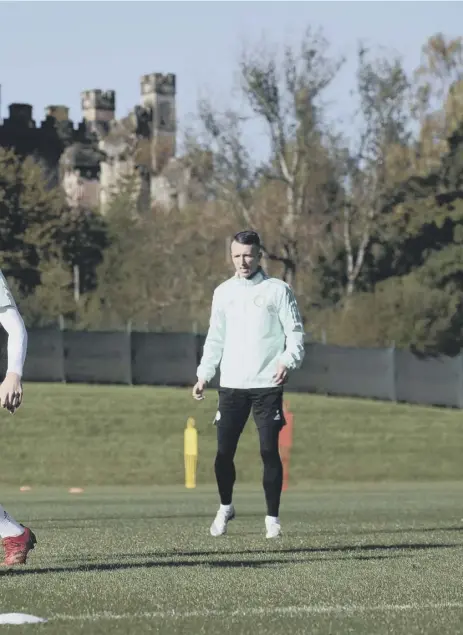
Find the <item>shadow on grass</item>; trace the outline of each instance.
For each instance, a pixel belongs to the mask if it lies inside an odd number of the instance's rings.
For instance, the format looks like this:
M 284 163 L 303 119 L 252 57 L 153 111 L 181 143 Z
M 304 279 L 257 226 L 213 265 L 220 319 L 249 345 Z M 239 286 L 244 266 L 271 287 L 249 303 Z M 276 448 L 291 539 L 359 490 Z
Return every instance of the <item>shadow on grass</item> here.
M 348 536 L 357 535 L 402 534 L 416 534 L 442 532 L 463 532 L 463 525 L 451 525 L 448 526 L 414 527 L 374 528 L 376 527 L 360 529 L 350 528 L 342 528 L 338 530 L 328 529 L 322 529 L 312 528 L 311 534 L 318 536 L 333 536 L 331 537 L 346 535 Z M 299 531 L 291 532 L 291 537 L 302 537 L 308 535 Z
M 440 531 L 450 532 L 454 531 L 463 532 L 463 526 L 454 526 L 426 527 L 408 527 L 385 529 L 372 530 L 354 531 L 348 533 L 363 534 L 382 533 L 386 534 L 407 533 L 432 533 Z
M 39 529 L 48 529 L 52 523 L 58 526 L 53 528 L 57 530 L 63 529 L 81 528 L 89 523 L 94 523 L 99 525 L 103 522 L 107 522 L 116 521 L 116 523 L 126 522 L 129 518 L 134 521 L 134 517 L 118 516 L 106 516 L 102 515 L 101 517 L 91 516 L 77 516 L 66 518 L 62 517 L 58 518 L 48 518 L 44 520 L 33 521 L 34 528 Z M 155 521 L 171 520 L 211 518 L 211 513 L 194 513 L 188 514 L 180 513 L 175 515 L 167 515 L 158 514 L 137 516 L 136 521 L 148 521 L 157 520 Z M 60 528 L 59 523 L 74 523 L 73 525 Z
M 99 571 L 103 572 L 135 569 L 177 567 L 245 568 L 255 568 L 296 564 L 307 564 L 318 561 L 327 561 L 324 557 L 292 558 L 270 558 L 255 560 L 246 559 L 238 560 L 212 559 L 218 555 L 249 556 L 267 553 L 284 555 L 289 554 L 306 554 L 310 556 L 315 556 L 320 553 L 339 554 L 347 555 L 331 559 L 347 561 L 356 560 L 386 560 L 396 558 L 407 557 L 407 551 L 412 552 L 435 549 L 454 548 L 462 547 L 458 544 L 403 544 L 387 545 L 367 544 L 369 545 L 351 546 L 303 548 L 287 548 L 274 550 L 267 552 L 261 550 L 215 551 L 191 551 L 173 552 L 166 554 L 113 554 L 117 558 L 130 558 L 157 557 L 158 561 L 104 563 L 100 562 L 80 564 L 72 566 L 14 569 L 5 569 L 5 574 L 16 575 L 91 572 Z M 171 558 L 197 557 L 201 560 L 184 560 Z M 385 551 L 385 554 L 367 554 L 366 551 Z
M 246 568 L 257 568 L 273 566 L 304 564 L 327 559 L 321 558 L 313 558 L 305 560 L 297 559 L 273 559 L 247 560 L 201 560 L 193 561 L 189 560 L 151 561 L 136 563 L 105 563 L 83 564 L 72 566 L 16 569 L 5 569 L 2 575 L 25 575 L 73 573 L 102 572 L 125 570 L 176 567 Z M 349 557 L 337 558 L 337 560 L 381 560 L 404 557 L 402 554 L 390 554 L 386 555 L 356 555 Z
M 277 555 L 292 554 L 341 553 L 347 553 L 352 552 L 353 555 L 360 552 L 373 551 L 384 551 L 388 552 L 399 551 L 408 551 L 412 552 L 417 551 L 447 548 L 449 549 L 463 547 L 463 544 L 457 543 L 400 543 L 387 545 L 375 544 L 352 545 L 321 547 L 292 547 L 276 549 L 242 549 L 240 550 L 222 549 L 194 551 L 186 551 L 180 550 L 167 553 L 145 552 L 147 553 L 118 554 L 118 557 L 125 557 L 129 558 L 140 557 L 204 557 L 218 555 L 248 556 L 262 554 L 273 554 Z M 222 545 L 226 548 L 226 543 Z

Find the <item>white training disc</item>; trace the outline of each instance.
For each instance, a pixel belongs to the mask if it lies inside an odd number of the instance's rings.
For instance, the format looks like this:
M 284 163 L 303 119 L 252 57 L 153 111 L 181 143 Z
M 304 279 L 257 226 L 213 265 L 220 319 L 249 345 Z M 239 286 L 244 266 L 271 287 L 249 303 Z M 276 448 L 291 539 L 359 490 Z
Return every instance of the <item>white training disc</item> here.
M 19 613 L 8 613 L 4 614 L 0 614 L 0 624 L 14 624 L 16 625 L 28 623 L 34 623 L 47 622 L 47 620 L 42 618 L 31 615 Z

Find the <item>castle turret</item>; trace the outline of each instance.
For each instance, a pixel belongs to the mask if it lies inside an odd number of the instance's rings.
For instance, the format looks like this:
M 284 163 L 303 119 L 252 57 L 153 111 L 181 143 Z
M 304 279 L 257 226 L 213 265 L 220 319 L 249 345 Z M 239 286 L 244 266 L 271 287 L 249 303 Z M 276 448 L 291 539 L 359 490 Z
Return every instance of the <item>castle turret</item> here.
M 112 90 L 104 91 L 97 89 L 93 90 L 88 90 L 81 93 L 81 105 L 83 113 L 83 116 L 86 122 L 111 122 L 115 117 L 115 91 Z
M 176 92 L 176 78 L 174 74 L 153 73 L 141 77 L 141 94 L 143 107 L 150 110 L 152 114 L 152 168 L 154 173 L 159 173 L 170 159 L 175 156 L 176 148 L 176 110 L 175 106 Z
M 65 106 L 61 105 L 49 105 L 45 110 L 46 117 L 53 117 L 57 121 L 61 122 L 65 122 L 69 121 L 69 108 Z
M 8 123 L 17 126 L 19 125 L 27 127 L 35 127 L 35 123 L 32 118 L 33 110 L 30 104 L 17 103 L 13 103 L 9 105 L 9 120 L 4 123 Z

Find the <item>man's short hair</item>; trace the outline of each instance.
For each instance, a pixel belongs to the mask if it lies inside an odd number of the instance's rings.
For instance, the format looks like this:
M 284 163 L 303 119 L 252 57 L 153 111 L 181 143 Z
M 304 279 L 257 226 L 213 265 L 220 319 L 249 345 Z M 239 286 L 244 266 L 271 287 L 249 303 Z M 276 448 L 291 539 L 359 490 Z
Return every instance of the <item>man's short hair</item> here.
M 246 230 L 237 233 L 234 237 L 233 241 L 243 245 L 255 245 L 260 248 L 261 244 L 260 238 L 256 231 Z

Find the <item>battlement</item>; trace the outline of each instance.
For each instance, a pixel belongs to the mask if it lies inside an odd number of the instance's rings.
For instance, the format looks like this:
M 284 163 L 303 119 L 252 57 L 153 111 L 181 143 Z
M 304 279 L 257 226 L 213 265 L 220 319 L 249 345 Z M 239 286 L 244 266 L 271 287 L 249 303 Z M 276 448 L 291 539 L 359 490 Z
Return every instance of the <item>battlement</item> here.
M 9 121 L 11 122 L 27 124 L 32 123 L 33 107 L 29 104 L 17 103 L 13 103 L 9 105 Z
M 54 104 L 46 106 L 43 121 L 33 119 L 33 108 L 30 104 L 14 103 L 9 106 L 9 115 L 0 126 L 0 147 L 13 148 L 21 156 L 40 156 L 45 162 L 57 183 L 61 182 L 67 193 L 74 188 L 92 188 L 92 205 L 103 204 L 106 192 L 115 187 L 124 169 L 132 169 L 133 162 L 139 174 L 142 167 L 147 185 L 152 176 L 160 177 L 164 169 L 175 156 L 176 142 L 176 74 L 151 73 L 140 77 L 141 105 L 136 107 L 118 123 L 115 116 L 116 95 L 114 90 L 93 89 L 81 92 L 82 120 L 75 126 L 70 117 L 70 110 L 66 105 Z M 140 146 L 143 148 L 142 161 L 139 155 Z
M 176 75 L 171 73 L 167 74 L 157 73 L 153 73 L 142 76 L 140 81 L 141 87 L 141 95 L 143 96 L 155 93 L 165 95 L 175 95 L 176 91 Z
M 9 104 L 9 118 L 5 119 L 4 126 L 8 129 L 26 128 L 33 129 L 38 131 L 42 129 L 48 131 L 53 120 L 60 123 L 64 122 L 72 128 L 73 126 L 69 119 L 69 108 L 62 105 L 50 105 L 45 110 L 45 120 L 41 122 L 39 121 L 37 126 L 36 122 L 33 118 L 33 108 L 30 104 L 16 103 Z
M 103 91 L 99 89 L 95 89 L 81 92 L 81 105 L 83 110 L 92 108 L 99 110 L 115 111 L 115 91 L 111 90 Z
M 81 105 L 84 119 L 87 121 L 110 121 L 114 119 L 115 109 L 115 91 L 111 90 L 103 91 L 99 89 L 88 90 L 81 93 Z
M 69 108 L 65 106 L 61 105 L 50 105 L 45 109 L 45 113 L 46 117 L 53 117 L 57 121 L 69 121 Z

